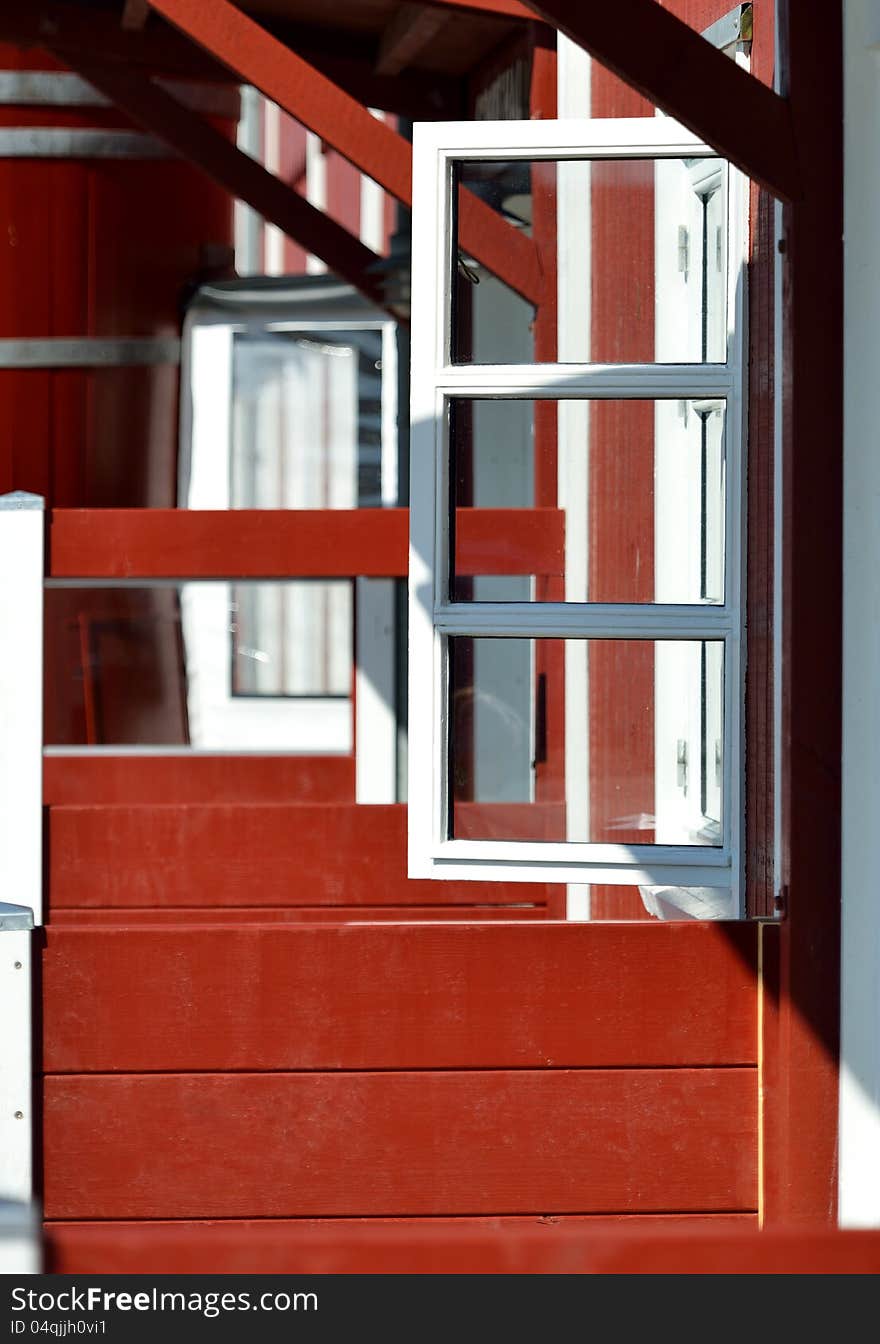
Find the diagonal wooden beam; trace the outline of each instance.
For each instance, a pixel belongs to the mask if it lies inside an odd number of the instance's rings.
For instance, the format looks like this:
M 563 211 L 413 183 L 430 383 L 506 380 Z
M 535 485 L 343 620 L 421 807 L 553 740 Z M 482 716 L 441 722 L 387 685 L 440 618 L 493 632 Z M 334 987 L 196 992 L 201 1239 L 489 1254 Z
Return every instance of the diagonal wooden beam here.
M 52 51 L 109 98 L 134 121 L 158 137 L 306 249 L 323 260 L 329 268 L 379 306 L 387 309 L 398 321 L 406 318 L 386 305 L 379 277 L 370 270 L 382 259 L 341 226 L 235 146 L 199 115 L 195 114 L 139 72 L 89 63 L 82 55 L 59 46 Z
M 418 58 L 420 54 L 432 41 L 439 31 L 449 23 L 450 15 L 437 8 L 429 9 L 421 5 L 404 4 L 397 11 L 384 30 L 381 38 L 375 68 L 376 73 L 382 75 L 395 75 Z
M 153 72 L 176 77 L 216 80 L 228 79 L 226 70 L 205 52 L 186 41 L 178 31 L 164 24 L 151 23 L 138 30 L 124 27 L 119 14 L 55 0 L 35 0 L 27 5 L 0 4 L 0 41 L 22 46 L 47 48 L 54 42 L 63 43 L 68 50 L 81 50 L 93 60 L 125 63 L 130 69 L 146 68 Z
M 150 0 L 152 8 L 228 67 L 320 137 L 407 207 L 412 203 L 412 148 L 407 141 L 297 54 L 289 49 L 227 0 L 213 0 L 209 6 L 202 0 Z M 462 193 L 459 234 L 462 249 L 530 302 L 538 306 L 543 296 L 543 274 L 534 241 L 516 230 L 472 193 Z
M 24 47 L 43 47 L 54 42 L 63 44 L 68 51 L 78 51 L 90 60 L 104 64 L 124 63 L 127 67 L 172 77 L 228 82 L 230 72 L 175 28 L 158 19 L 137 30 L 125 29 L 115 13 L 72 5 L 58 0 L 34 0 L 33 4 L 13 6 L 0 2 L 0 40 Z M 300 31 L 291 43 L 321 71 L 364 105 L 420 120 L 456 119 L 462 115 L 464 93 L 461 80 L 424 69 L 386 77 L 374 74 L 372 52 L 355 50 L 352 44 L 317 45 L 314 31 L 306 36 Z M 281 32 L 281 39 L 288 42 L 286 26 Z
M 743 70 L 655 0 L 612 0 L 608 3 L 584 5 L 583 0 L 525 0 L 531 10 L 581 46 L 614 73 L 676 119 L 778 197 L 790 201 L 800 196 L 798 163 L 790 110 L 787 101 Z

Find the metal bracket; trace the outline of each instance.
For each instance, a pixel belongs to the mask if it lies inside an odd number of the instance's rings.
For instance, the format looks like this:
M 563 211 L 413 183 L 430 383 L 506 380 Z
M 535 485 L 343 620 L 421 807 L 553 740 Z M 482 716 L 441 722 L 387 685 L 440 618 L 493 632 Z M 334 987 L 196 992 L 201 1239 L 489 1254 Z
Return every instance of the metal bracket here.
M 29 907 L 0 902 L 0 932 L 30 930 L 34 928 L 33 910 Z

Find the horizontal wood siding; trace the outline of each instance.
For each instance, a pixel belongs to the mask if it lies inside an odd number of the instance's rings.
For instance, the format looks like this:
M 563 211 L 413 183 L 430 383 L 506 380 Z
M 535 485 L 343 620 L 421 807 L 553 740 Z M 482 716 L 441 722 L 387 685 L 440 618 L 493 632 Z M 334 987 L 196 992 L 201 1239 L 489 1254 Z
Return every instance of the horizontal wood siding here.
M 44 1007 L 44 1209 L 49 1221 L 479 1217 L 688 1213 L 753 1215 L 757 1207 L 757 1115 L 755 931 L 751 926 L 499 924 L 206 925 L 155 927 L 47 927 L 42 969 Z M 63 1233 L 73 1265 L 83 1273 L 74 1234 Z
M 120 929 L 135 926 L 156 926 L 164 928 L 194 923 L 219 925 L 265 923 L 297 925 L 314 923 L 327 924 L 374 922 L 386 923 L 499 921 L 516 922 L 564 918 L 564 907 L 556 898 L 548 905 L 538 903 L 521 906 L 432 906 L 428 905 L 398 906 L 307 906 L 284 908 L 221 907 L 216 909 L 191 907 L 179 907 L 168 909 L 61 909 L 52 913 L 52 927 L 77 927 L 112 926 Z
M 329 802 L 355 798 L 355 756 L 217 756 L 188 753 L 175 756 L 100 755 L 46 756 L 43 765 L 43 795 L 46 806 L 147 804 L 290 803 Z
M 57 1273 L 540 1273 L 629 1272 L 696 1272 L 695 1260 L 719 1273 L 749 1254 L 749 1268 L 770 1262 L 782 1273 L 798 1262 L 789 1250 L 784 1258 L 754 1238 L 758 1216 L 750 1214 L 516 1218 L 273 1220 L 182 1223 L 168 1222 L 51 1223 L 46 1227 L 48 1272 Z M 873 1248 L 873 1270 L 880 1268 L 880 1235 L 876 1233 Z M 840 1251 L 865 1253 L 850 1237 Z M 840 1272 L 847 1272 L 845 1260 L 837 1256 Z
M 756 1135 L 757 1081 L 752 1068 L 288 1073 L 49 1076 L 44 1085 L 44 1210 L 49 1219 L 333 1216 L 698 1211 L 754 1211 L 757 1206 Z
M 554 893 L 562 897 L 565 888 L 543 884 L 510 884 L 409 880 L 406 875 L 406 806 L 339 804 L 190 806 L 186 805 L 54 807 L 49 812 L 50 897 L 52 910 L 108 908 L 292 907 L 299 906 L 367 907 L 546 905 Z M 522 812 L 529 825 L 534 825 L 534 806 L 509 805 L 501 809 L 508 816 Z M 550 826 L 559 816 L 558 804 L 545 809 Z
M 168 928 L 47 928 L 43 962 L 44 1068 L 49 1072 L 408 1069 L 748 1066 L 756 1063 L 755 929 L 745 926 L 666 924 L 646 926 L 556 924 L 494 925 L 211 926 Z

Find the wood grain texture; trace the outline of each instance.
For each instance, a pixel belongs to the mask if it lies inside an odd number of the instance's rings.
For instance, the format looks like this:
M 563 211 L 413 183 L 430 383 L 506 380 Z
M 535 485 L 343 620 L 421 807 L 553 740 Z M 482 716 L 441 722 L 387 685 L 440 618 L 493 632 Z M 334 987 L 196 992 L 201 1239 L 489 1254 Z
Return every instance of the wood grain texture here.
M 390 922 L 513 922 L 556 919 L 565 920 L 565 892 L 563 887 L 560 900 L 521 906 L 454 905 L 450 906 L 411 905 L 393 906 L 308 906 L 285 908 L 264 908 L 230 907 L 210 908 L 180 907 L 168 909 L 145 908 L 73 909 L 54 910 L 51 917 L 52 928 L 110 926 L 117 928 L 152 926 L 164 928 L 183 925 L 213 925 L 282 923 L 291 925 Z
M 46 1232 L 50 1273 L 396 1273 L 761 1274 L 876 1274 L 880 1271 L 880 1232 L 873 1230 L 756 1230 L 754 1215 L 632 1216 L 621 1217 L 408 1221 L 363 1220 L 358 1223 L 281 1223 L 266 1219 L 257 1223 L 195 1224 L 50 1224 Z
M 754 980 L 755 928 L 693 924 L 618 925 L 542 924 L 508 926 L 496 924 L 205 927 L 47 929 L 43 965 L 44 1067 L 48 1072 L 237 1070 L 492 1068 L 753 1065 L 756 1061 L 757 1004 Z
M 411 880 L 406 877 L 406 809 L 404 805 L 360 805 L 342 803 L 317 805 L 233 806 L 54 807 L 49 811 L 50 899 L 52 908 L 249 906 L 256 907 L 394 905 L 545 904 L 553 887 L 546 884 L 510 884 Z M 536 807 L 501 804 L 496 811 L 530 821 Z M 473 812 L 491 818 L 493 808 L 474 804 Z
M 695 1255 L 708 1272 L 734 1272 L 729 1266 L 757 1260 L 789 1268 L 802 1262 L 803 1252 L 781 1256 L 762 1239 L 755 1242 L 756 1217 L 750 1214 L 514 1218 L 284 1220 L 171 1222 L 48 1223 L 45 1230 L 47 1272 L 59 1274 L 152 1273 L 525 1273 L 650 1272 L 650 1267 L 662 1262 L 663 1272 L 694 1272 Z M 827 1263 L 844 1267 L 843 1254 L 854 1264 L 880 1264 L 880 1234 L 849 1234 L 829 1248 Z M 873 1260 L 868 1261 L 865 1248 L 873 1240 Z
M 44 1210 L 49 1219 L 363 1216 L 688 1211 L 754 1211 L 756 1204 L 756 1071 L 747 1069 L 426 1072 L 49 1076 L 44 1085 Z
M 54 509 L 49 520 L 49 576 L 53 578 L 257 578 L 379 576 L 406 577 L 408 566 L 408 509 L 293 510 L 245 510 L 125 509 L 103 508 L 98 512 L 88 509 Z M 564 565 L 563 516 L 557 509 L 460 509 L 457 564 L 460 574 L 508 574 L 561 573 Z

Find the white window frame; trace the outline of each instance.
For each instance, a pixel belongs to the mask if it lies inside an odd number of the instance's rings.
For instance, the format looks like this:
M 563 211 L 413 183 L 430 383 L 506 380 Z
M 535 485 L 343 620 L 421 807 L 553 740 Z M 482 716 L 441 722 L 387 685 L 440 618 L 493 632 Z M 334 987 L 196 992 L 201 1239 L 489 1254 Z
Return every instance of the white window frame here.
M 397 800 L 397 754 L 393 641 L 394 581 L 356 577 L 352 583 L 356 715 L 351 698 L 304 695 L 293 698 L 232 695 L 229 653 L 218 639 L 236 585 L 220 582 L 189 585 L 184 619 L 189 674 L 206 692 L 195 706 L 207 739 L 223 743 L 208 750 L 338 755 L 355 752 L 357 802 L 385 803 Z M 273 301 L 271 290 L 241 282 L 234 291 L 209 285 L 190 310 L 185 325 L 182 367 L 180 505 L 192 509 L 229 510 L 234 336 L 253 332 L 337 335 L 341 331 L 376 330 L 382 341 L 381 496 L 384 507 L 398 504 L 396 322 L 331 279 L 285 304 L 282 286 Z
M 742 601 L 744 590 L 744 272 L 746 237 L 743 178 L 729 166 L 726 364 L 537 364 L 514 366 L 451 364 L 452 196 L 453 164 L 457 161 L 698 158 L 715 152 L 669 118 L 565 121 L 429 123 L 414 127 L 414 162 L 409 615 L 409 876 L 423 878 L 720 887 L 731 889 L 738 909 L 742 901 L 744 639 Z M 722 399 L 726 402 L 727 484 L 725 539 L 725 603 L 715 606 L 548 603 L 469 604 L 449 601 L 449 554 L 447 408 L 450 398 Z M 724 844 L 718 847 L 449 839 L 447 647 L 449 637 L 717 639 L 724 642 Z

